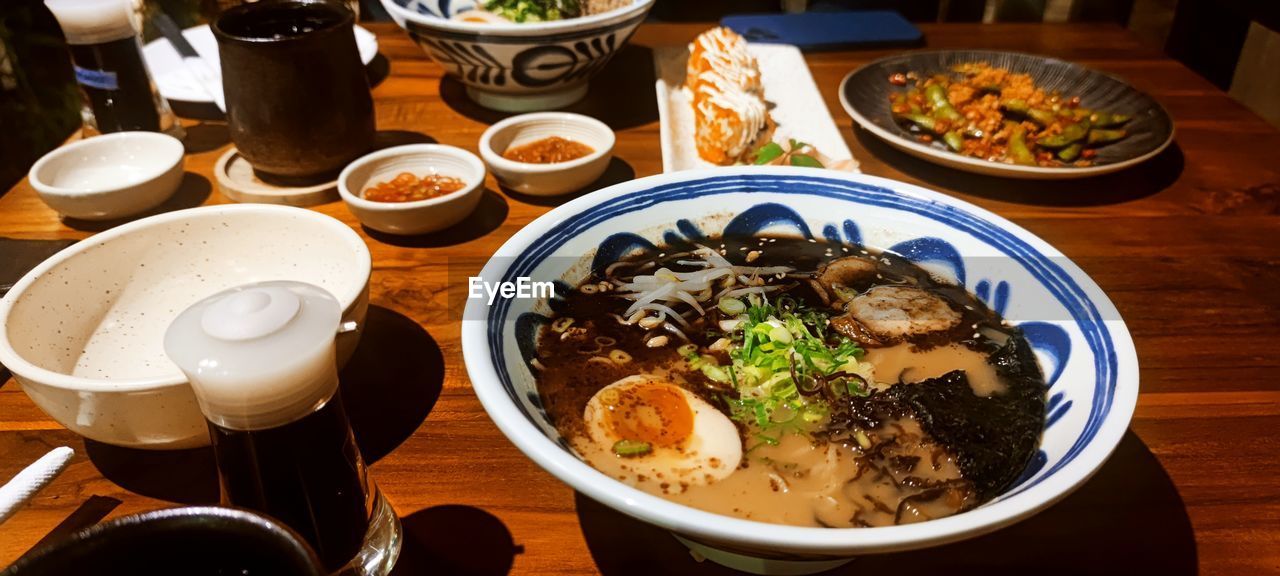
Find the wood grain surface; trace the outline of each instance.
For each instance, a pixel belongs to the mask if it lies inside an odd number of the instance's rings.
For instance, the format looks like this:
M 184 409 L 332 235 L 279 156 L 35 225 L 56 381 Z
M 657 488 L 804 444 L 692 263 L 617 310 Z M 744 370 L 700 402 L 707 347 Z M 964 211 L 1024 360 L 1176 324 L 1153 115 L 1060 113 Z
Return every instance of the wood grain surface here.
M 886 51 L 816 53 L 806 57 L 824 98 L 865 172 L 938 189 L 1008 217 L 1063 250 L 1104 288 L 1129 324 L 1141 363 L 1141 398 L 1130 430 L 1109 462 L 1079 491 L 1029 521 L 965 543 L 910 553 L 860 558 L 837 573 L 856 574 L 1280 574 L 1280 192 L 1280 133 L 1206 81 L 1123 30 L 1109 25 L 922 25 L 930 48 L 1008 49 L 1056 56 L 1123 77 L 1167 106 L 1177 124 L 1176 144 L 1149 163 L 1113 176 L 1057 184 L 1003 180 L 958 173 L 911 158 L 852 128 L 835 95 L 842 76 Z M 636 522 L 576 494 L 525 458 L 494 427 L 471 391 L 460 351 L 457 299 L 466 279 L 511 234 L 564 199 L 536 199 L 505 192 L 491 180 L 479 212 L 451 231 L 419 238 L 393 238 L 364 231 L 340 201 L 317 207 L 365 234 L 374 259 L 370 329 L 342 380 L 359 439 L 372 464 L 372 475 L 404 520 L 408 538 L 398 574 L 574 574 L 729 574 L 717 565 L 697 563 L 665 532 Z M 0 566 L 10 563 L 71 515 L 110 517 L 180 504 L 216 501 L 217 489 L 210 452 L 141 452 L 85 442 L 40 413 L 12 380 L 0 387 L 0 478 L 7 478 L 55 445 L 71 445 L 78 453 L 68 471 L 0 529 Z M 379 128 L 392 140 L 431 140 L 475 150 L 482 130 L 503 115 L 478 108 L 394 25 L 373 24 L 391 72 L 374 90 Z M 686 43 L 706 25 L 644 25 L 573 110 L 599 117 L 618 130 L 616 160 L 598 186 L 661 172 L 651 57 L 651 47 Z M 27 239 L 83 238 L 102 226 L 60 221 L 24 181 L 0 198 L 0 235 Z M 212 164 L 228 144 L 225 125 L 204 122 L 190 127 L 187 182 L 168 208 L 227 202 L 211 180 Z

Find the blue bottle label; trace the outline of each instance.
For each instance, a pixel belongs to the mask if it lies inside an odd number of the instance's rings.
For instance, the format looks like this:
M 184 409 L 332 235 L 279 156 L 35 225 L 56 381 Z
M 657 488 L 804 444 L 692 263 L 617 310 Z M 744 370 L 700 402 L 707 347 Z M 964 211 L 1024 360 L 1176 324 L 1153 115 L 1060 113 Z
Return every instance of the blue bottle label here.
M 89 87 L 105 90 L 117 90 L 119 87 L 117 73 L 109 71 L 97 70 L 83 68 L 79 66 L 74 66 L 75 76 L 79 84 Z

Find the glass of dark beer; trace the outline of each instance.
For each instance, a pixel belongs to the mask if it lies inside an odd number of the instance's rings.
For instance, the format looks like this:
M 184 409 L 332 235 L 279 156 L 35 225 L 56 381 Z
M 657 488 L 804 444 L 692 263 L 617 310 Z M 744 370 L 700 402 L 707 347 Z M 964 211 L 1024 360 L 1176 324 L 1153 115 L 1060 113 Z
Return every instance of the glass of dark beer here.
M 134 23 L 131 5 L 127 0 L 46 0 L 46 5 L 58 20 L 67 40 L 73 61 L 75 76 L 83 97 L 84 105 L 82 115 L 85 126 L 90 132 L 107 133 L 136 130 L 163 132 L 182 137 L 183 129 L 154 85 L 142 54 L 140 37 Z
M 165 336 L 165 352 L 186 373 L 209 426 L 225 503 L 265 513 L 293 528 L 308 541 L 331 574 L 386 575 L 395 563 L 400 548 L 400 524 L 395 512 L 370 480 L 354 439 L 339 391 L 334 340 L 342 314 L 338 301 L 325 290 L 302 282 L 274 281 L 247 285 L 221 292 L 191 306 L 174 320 Z

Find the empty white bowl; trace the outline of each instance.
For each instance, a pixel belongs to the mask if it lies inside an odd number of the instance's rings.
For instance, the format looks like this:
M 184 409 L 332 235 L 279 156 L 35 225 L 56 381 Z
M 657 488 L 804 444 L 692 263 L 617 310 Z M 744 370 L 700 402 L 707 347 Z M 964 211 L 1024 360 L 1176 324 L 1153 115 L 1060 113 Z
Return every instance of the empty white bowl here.
M 185 150 L 180 140 L 165 134 L 141 131 L 116 133 L 84 139 L 53 150 L 36 162 L 29 172 L 29 180 L 40 198 L 50 207 L 64 216 L 86 220 L 109 220 L 139 214 L 159 205 L 171 197 L 182 182 Z
M 484 164 L 475 155 L 460 148 L 436 144 L 412 144 L 389 148 L 368 154 L 354 161 L 343 170 L 338 179 L 339 193 L 354 215 L 368 228 L 392 234 L 409 235 L 428 233 L 445 229 L 458 223 L 474 211 L 483 195 L 483 185 L 486 174 Z M 463 189 L 435 198 L 406 202 L 380 202 L 365 199 L 362 195 L 364 190 L 381 182 L 389 181 L 405 171 L 420 177 L 430 174 L 453 177 L 462 180 L 466 185 Z
M 542 112 L 515 116 L 496 123 L 483 133 L 479 145 L 481 156 L 502 185 L 517 192 L 535 196 L 555 196 L 583 189 L 601 176 L 609 165 L 616 138 L 614 132 L 603 122 L 584 115 L 561 112 Z M 503 157 L 503 153 L 509 148 L 526 144 L 552 136 L 557 136 L 582 143 L 592 148 L 594 153 L 571 161 L 547 164 L 517 162 Z
M 196 447 L 209 443 L 208 429 L 186 378 L 163 352 L 163 335 L 174 317 L 193 303 L 222 290 L 246 283 L 273 280 L 295 280 L 318 285 L 333 294 L 343 306 L 343 320 L 362 324 L 367 310 L 371 258 L 365 243 L 349 226 L 331 217 L 305 209 L 270 205 L 245 204 L 202 207 L 156 215 L 112 228 L 57 253 L 24 276 L 0 302 L 0 363 L 9 368 L 32 401 L 52 418 L 83 437 L 114 445 L 151 449 Z M 337 336 L 339 364 L 353 353 L 360 330 Z

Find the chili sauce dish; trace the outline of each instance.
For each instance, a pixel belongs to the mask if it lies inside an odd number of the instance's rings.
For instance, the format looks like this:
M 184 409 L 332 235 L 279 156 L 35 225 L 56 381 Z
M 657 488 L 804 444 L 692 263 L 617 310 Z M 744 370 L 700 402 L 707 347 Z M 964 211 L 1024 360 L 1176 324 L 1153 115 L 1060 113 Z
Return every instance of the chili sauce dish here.
M 338 179 L 339 194 L 351 211 L 365 227 L 381 232 L 400 235 L 414 235 L 435 232 L 452 227 L 474 212 L 484 192 L 485 168 L 480 159 L 470 152 L 451 146 L 435 144 L 413 144 L 389 148 L 371 153 L 356 160 L 343 170 Z
M 555 196 L 582 190 L 600 177 L 610 164 L 615 138 L 614 132 L 603 122 L 584 115 L 561 112 L 542 112 L 515 116 L 496 123 L 483 133 L 480 142 L 480 154 L 499 182 L 505 187 L 518 193 L 536 196 Z

